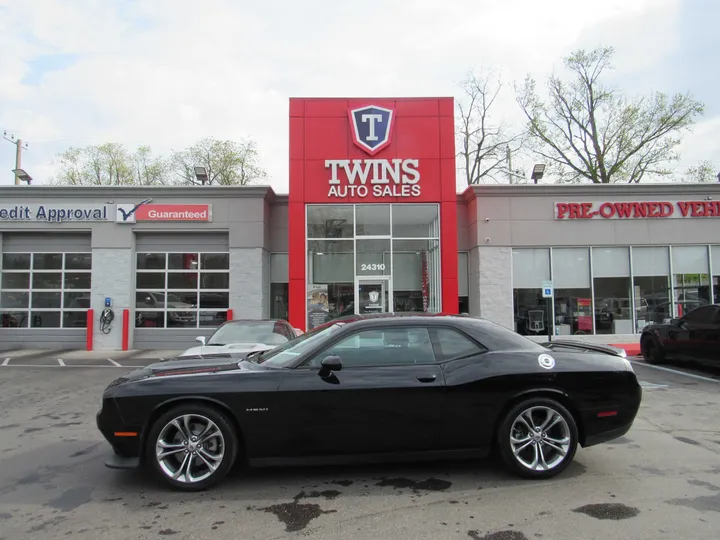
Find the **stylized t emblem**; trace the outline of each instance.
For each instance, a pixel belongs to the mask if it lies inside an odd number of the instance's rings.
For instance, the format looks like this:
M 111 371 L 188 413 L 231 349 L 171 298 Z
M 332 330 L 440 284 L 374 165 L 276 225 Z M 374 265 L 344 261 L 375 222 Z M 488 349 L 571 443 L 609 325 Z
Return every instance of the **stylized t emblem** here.
M 376 141 L 379 139 L 375 134 L 375 123 L 378 121 L 382 121 L 382 114 L 361 114 L 361 121 L 364 123 L 369 122 L 369 134 L 367 138 L 368 141 Z

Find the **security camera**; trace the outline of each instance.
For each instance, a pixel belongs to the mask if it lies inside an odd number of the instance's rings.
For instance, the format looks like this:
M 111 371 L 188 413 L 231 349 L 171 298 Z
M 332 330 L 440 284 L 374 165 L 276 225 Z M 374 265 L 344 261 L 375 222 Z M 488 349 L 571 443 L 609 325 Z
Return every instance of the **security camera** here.
M 485 219 L 485 222 L 489 222 L 490 220 L 487 216 Z
M 485 243 L 490 243 L 491 240 L 490 237 L 486 237 L 485 239 Z

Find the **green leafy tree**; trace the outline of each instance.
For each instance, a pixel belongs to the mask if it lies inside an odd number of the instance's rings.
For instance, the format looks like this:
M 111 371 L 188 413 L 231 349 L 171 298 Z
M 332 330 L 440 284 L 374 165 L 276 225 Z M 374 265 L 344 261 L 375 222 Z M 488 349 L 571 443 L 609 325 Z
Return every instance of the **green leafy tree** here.
M 699 183 L 716 182 L 720 180 L 720 172 L 714 167 L 712 162 L 708 160 L 705 160 L 698 163 L 697 165 L 687 168 L 684 175 L 681 180 L 682 181 L 692 183 Z
M 53 183 L 64 185 L 130 185 L 134 183 L 133 171 L 131 154 L 127 151 L 123 145 L 115 143 L 106 143 L 101 145 L 92 145 L 82 148 L 70 148 L 58 156 L 59 171 Z
M 669 176 L 673 171 L 666 165 L 678 159 L 676 148 L 680 142 L 680 134 L 692 127 L 697 116 L 703 114 L 704 105 L 686 94 L 667 95 L 660 92 L 632 99 L 625 97 L 616 89 L 608 87 L 601 82 L 603 73 L 610 68 L 614 49 L 610 47 L 602 47 L 591 51 L 577 50 L 563 60 L 570 77 L 565 79 L 553 74 L 547 81 L 547 96 L 544 100 L 538 95 L 535 81 L 529 76 L 518 90 L 517 100 L 526 118 L 533 151 L 546 160 L 551 171 L 557 174 L 561 181 L 605 184 L 619 182 L 638 183 L 647 175 Z
M 199 166 L 205 167 L 208 177 L 207 185 L 246 185 L 266 178 L 266 172 L 258 165 L 258 153 L 255 143 L 247 140 L 239 142 L 227 140 L 217 140 L 213 138 L 205 138 L 185 150 L 173 152 L 170 158 L 170 168 L 181 183 L 193 185 L 202 184 L 196 177 L 194 167 Z
M 141 146 L 131 153 L 122 144 L 108 143 L 78 148 L 73 147 L 58 155 L 56 162 L 58 166 L 57 176 L 51 180 L 51 184 L 84 186 L 91 185 L 143 185 L 147 186 L 168 185 L 195 185 L 200 184 L 195 175 L 195 166 L 205 167 L 209 177 L 209 184 L 226 185 L 245 185 L 266 177 L 265 171 L 259 166 L 256 146 L 253 142 L 245 141 L 239 143 L 208 138 L 200 141 L 184 150 L 172 152 L 169 158 L 154 155 L 150 146 Z

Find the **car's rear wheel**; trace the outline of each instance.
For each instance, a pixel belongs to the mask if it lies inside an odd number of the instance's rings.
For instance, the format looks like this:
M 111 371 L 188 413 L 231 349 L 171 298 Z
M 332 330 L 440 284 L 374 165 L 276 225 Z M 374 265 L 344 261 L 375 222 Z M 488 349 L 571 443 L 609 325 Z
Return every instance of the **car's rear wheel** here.
M 562 472 L 573 460 L 578 445 L 578 430 L 572 414 L 558 401 L 547 398 L 531 398 L 517 404 L 511 408 L 500 423 L 498 437 L 498 444 L 501 456 L 513 471 L 526 478 L 541 479 L 550 478 Z
M 641 339 L 641 352 L 645 361 L 650 364 L 660 364 L 664 362 L 664 355 L 661 347 L 657 340 L 654 337 L 646 335 Z
M 197 491 L 205 489 L 218 482 L 229 472 L 236 458 L 238 445 L 237 435 L 231 423 L 224 414 L 212 407 L 200 403 L 178 405 L 159 417 L 152 426 L 146 441 L 146 460 L 156 474 L 160 479 L 174 488 L 186 491 Z

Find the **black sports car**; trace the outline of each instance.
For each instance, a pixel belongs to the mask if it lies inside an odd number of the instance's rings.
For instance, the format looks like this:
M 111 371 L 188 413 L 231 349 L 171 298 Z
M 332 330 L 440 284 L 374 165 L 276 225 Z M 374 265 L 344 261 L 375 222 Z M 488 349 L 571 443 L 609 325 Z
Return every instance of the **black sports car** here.
M 172 486 L 184 490 L 201 490 L 222 479 L 238 459 L 255 466 L 274 464 L 483 457 L 496 447 L 510 468 L 526 478 L 547 478 L 557 475 L 572 462 L 578 445 L 589 447 L 624 435 L 633 423 L 641 402 L 641 388 L 629 362 L 621 356 L 573 348 L 572 343 L 554 351 L 487 320 L 466 316 L 398 314 L 377 316 L 356 316 L 329 323 L 272 350 L 234 358 L 179 360 L 150 365 L 113 381 L 105 391 L 96 424 L 114 450 L 105 465 L 115 468 L 146 466 Z
M 641 352 L 646 361 L 651 364 L 661 364 L 667 361 L 692 361 L 712 367 L 720 366 L 720 304 L 700 306 L 687 312 L 684 316 L 672 319 L 667 323 L 652 324 L 644 327 L 640 338 Z

